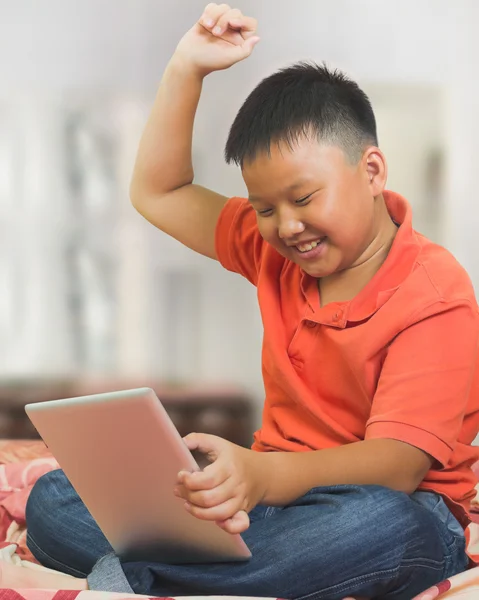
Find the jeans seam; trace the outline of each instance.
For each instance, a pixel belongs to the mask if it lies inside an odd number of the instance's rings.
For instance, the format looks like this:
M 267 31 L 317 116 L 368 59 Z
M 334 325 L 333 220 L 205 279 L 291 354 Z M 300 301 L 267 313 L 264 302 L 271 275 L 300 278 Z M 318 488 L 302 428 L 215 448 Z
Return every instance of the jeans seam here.
M 316 598 L 319 600 L 326 594 L 333 592 L 341 592 L 348 589 L 355 583 L 372 583 L 387 578 L 392 578 L 397 576 L 402 568 L 418 567 L 431 569 L 437 571 L 442 571 L 446 561 L 439 562 L 427 559 L 408 559 L 401 561 L 399 567 L 379 571 L 365 575 L 358 576 L 321 590 L 307 595 L 296 598 L 296 600 L 310 600 Z
M 30 550 L 35 557 L 42 563 L 42 558 L 45 558 L 55 566 L 58 566 L 63 573 L 65 569 L 70 573 L 77 577 L 84 578 L 88 575 L 87 574 L 76 569 L 54 558 L 43 550 L 39 546 L 35 541 L 31 535 L 32 534 L 27 533 L 27 545 Z
M 270 516 L 274 515 L 277 509 L 276 507 L 268 506 L 265 512 L 265 518 L 272 517 Z
M 465 547 L 465 537 L 461 537 L 454 534 L 454 538 L 452 542 L 448 547 L 448 554 L 445 555 L 446 559 L 452 557 L 455 552 L 458 548 L 460 544 Z
M 388 578 L 397 574 L 398 568 L 388 569 L 365 575 L 358 576 L 330 587 L 302 596 L 296 598 L 295 600 L 309 600 L 315 598 L 321 599 L 326 594 L 328 594 L 333 591 L 336 592 L 341 592 L 350 587 L 354 582 L 369 583 L 381 580 L 387 577 Z
M 410 567 L 411 566 L 415 567 L 418 566 L 426 568 L 438 568 L 438 569 L 443 567 L 449 555 L 445 555 L 444 560 L 440 561 L 436 561 L 432 559 L 424 558 L 417 558 L 403 559 L 400 564 L 399 568 L 406 566 Z

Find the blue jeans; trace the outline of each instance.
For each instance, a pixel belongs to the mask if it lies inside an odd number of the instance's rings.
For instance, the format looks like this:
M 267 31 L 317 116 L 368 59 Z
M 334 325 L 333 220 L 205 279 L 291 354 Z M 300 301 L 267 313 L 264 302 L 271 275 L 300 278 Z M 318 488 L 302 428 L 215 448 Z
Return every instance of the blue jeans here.
M 440 497 L 434 493 L 417 492 L 411 496 L 378 486 L 358 486 L 348 485 L 314 489 L 290 505 L 282 508 L 258 506 L 250 513 L 251 527 L 242 535 L 253 553 L 250 562 L 201 565 L 169 565 L 143 562 L 121 563 L 62 471 L 54 471 L 42 477 L 33 488 L 27 507 L 28 545 L 33 554 L 43 565 L 80 577 L 88 576 L 90 588 L 160 596 L 217 595 L 260 596 L 309 600 L 338 599 L 351 595 L 392 600 L 407 600 L 436 583 L 466 569 L 468 562 L 463 531 Z

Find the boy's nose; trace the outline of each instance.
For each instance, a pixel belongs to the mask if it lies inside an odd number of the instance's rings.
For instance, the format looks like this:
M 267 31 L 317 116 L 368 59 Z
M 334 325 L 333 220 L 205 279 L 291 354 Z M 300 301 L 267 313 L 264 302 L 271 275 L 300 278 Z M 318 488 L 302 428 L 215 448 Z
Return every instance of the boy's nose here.
M 280 223 L 278 227 L 278 234 L 281 239 L 286 242 L 294 238 L 303 232 L 305 228 L 302 223 L 296 219 L 290 218 L 288 219 L 283 219 Z

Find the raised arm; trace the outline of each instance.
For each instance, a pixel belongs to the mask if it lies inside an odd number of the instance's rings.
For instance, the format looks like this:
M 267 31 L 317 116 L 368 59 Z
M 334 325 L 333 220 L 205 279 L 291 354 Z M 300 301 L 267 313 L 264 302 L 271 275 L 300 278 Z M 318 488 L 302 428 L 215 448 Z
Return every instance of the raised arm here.
M 186 34 L 180 42 L 164 73 L 152 111 L 140 142 L 130 192 L 132 204 L 150 222 L 161 230 L 197 252 L 215 259 L 215 228 L 220 213 L 226 201 L 224 196 L 194 184 L 194 174 L 192 162 L 192 140 L 194 120 L 201 92 L 204 77 L 213 71 L 225 69 L 249 56 L 258 39 L 255 35 L 256 21 L 225 5 L 209 4 L 200 19 Z

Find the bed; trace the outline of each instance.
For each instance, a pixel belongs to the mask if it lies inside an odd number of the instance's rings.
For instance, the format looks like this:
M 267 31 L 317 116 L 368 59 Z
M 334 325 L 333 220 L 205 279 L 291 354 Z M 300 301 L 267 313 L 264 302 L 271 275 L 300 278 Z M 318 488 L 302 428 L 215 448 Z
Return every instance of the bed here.
M 34 440 L 24 441 L 5 441 L 0 441 L 0 560 L 34 569 L 43 569 L 36 562 L 26 546 L 25 508 L 28 495 L 35 481 L 43 474 L 58 467 L 56 462 L 42 442 Z M 414 600 L 456 599 L 461 600 L 477 600 L 479 596 L 479 566 L 441 583 L 417 596 Z M 0 589 L 0 600 L 116 600 L 141 597 L 133 595 L 91 591 L 60 591 L 29 589 Z M 469 554 L 479 565 L 479 493 L 478 500 L 473 503 L 472 511 L 477 511 L 477 522 L 473 522 L 467 531 Z M 224 595 L 220 600 L 229 600 Z

